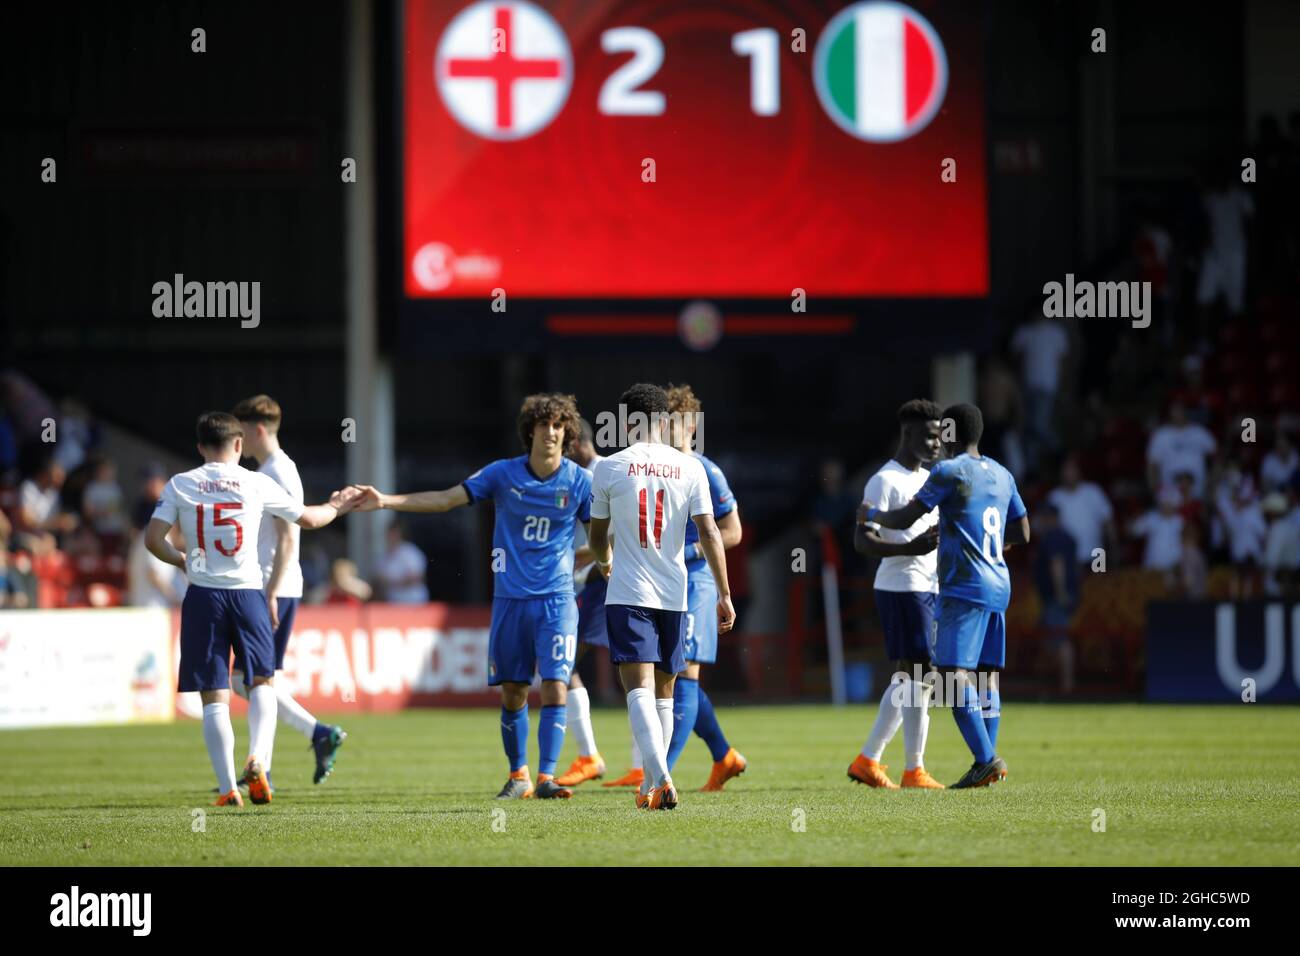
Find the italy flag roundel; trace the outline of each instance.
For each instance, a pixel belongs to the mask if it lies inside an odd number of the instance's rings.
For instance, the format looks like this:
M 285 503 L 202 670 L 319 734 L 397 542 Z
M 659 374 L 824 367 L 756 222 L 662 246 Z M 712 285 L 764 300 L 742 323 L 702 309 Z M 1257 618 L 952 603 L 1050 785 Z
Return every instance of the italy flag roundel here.
M 834 122 L 854 137 L 871 142 L 893 142 L 913 136 L 927 125 L 942 105 L 947 83 L 947 61 L 941 41 L 929 22 L 909 6 L 884 0 L 871 0 L 851 5 L 833 17 L 820 36 L 814 53 L 814 79 L 820 103 Z

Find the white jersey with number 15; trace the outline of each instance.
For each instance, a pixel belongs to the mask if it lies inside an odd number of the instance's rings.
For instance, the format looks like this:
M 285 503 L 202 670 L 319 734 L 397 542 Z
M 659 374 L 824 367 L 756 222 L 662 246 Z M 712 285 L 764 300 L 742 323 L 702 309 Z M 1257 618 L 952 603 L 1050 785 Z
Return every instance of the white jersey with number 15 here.
M 179 526 L 185 541 L 188 579 L 191 584 L 220 589 L 261 589 L 264 581 L 258 555 L 259 530 L 265 512 L 295 523 L 304 511 L 304 505 L 296 501 L 269 476 L 248 470 L 236 464 L 212 462 L 173 477 L 167 484 L 152 517 Z
M 675 611 L 687 610 L 687 572 L 684 559 L 685 526 L 693 517 L 713 512 L 705 470 L 697 458 L 660 443 L 639 442 L 597 463 L 593 469 L 591 517 L 610 519 L 613 542 L 613 566 L 605 603 Z

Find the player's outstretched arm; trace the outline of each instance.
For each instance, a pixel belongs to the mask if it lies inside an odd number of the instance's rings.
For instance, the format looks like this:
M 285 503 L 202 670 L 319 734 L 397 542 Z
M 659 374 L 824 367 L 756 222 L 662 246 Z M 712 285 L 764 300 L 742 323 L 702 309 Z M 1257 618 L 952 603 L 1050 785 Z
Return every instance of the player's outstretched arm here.
M 167 538 L 173 526 L 160 518 L 152 518 L 145 532 L 145 544 L 148 551 L 161 561 L 182 569 L 186 570 L 185 556 L 170 544 Z
M 927 554 L 938 547 L 938 526 L 932 527 L 908 542 L 892 542 L 882 539 L 875 529 L 859 522 L 855 525 L 854 546 L 857 553 L 870 557 L 879 558 L 898 556 L 913 556 Z
M 881 511 L 870 502 L 864 502 L 858 511 L 858 523 L 874 522 L 882 527 L 897 530 L 907 529 L 931 509 L 914 497 L 902 508 L 889 511 Z
M 699 533 L 699 543 L 714 579 L 718 594 L 717 609 L 719 624 L 719 633 L 725 633 L 731 630 L 735 623 L 735 611 L 731 601 L 722 535 L 712 515 L 706 514 L 691 516 Z
M 1017 522 L 1009 523 L 1004 539 L 1004 545 L 1027 544 L 1030 539 L 1030 528 L 1028 516 L 1024 515 Z
M 471 503 L 463 484 L 442 490 L 402 494 L 386 494 L 368 485 L 351 486 L 360 493 L 354 510 L 369 511 L 384 509 L 404 512 L 425 513 L 442 513 Z
M 334 492 L 327 503 L 306 506 L 296 522 L 302 529 L 313 530 L 322 528 L 333 522 L 336 518 L 356 509 L 362 495 L 353 488 L 349 488 Z

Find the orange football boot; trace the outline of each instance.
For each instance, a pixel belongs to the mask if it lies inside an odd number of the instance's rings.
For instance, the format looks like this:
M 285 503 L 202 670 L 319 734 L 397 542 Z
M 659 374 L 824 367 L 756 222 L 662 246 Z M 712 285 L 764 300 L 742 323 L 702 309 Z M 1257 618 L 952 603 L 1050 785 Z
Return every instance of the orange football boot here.
M 662 786 L 651 789 L 648 795 L 648 810 L 671 810 L 676 808 L 678 804 L 678 794 L 671 780 Z
M 702 787 L 700 792 L 715 792 L 722 791 L 727 781 L 745 772 L 747 765 L 746 759 L 734 747 L 729 749 L 723 759 L 714 763 L 708 782 Z
M 272 800 L 272 794 L 268 778 L 260 763 L 255 757 L 250 755 L 246 763 L 244 771 L 244 778 L 248 783 L 250 800 L 256 805 L 269 804 Z
M 644 780 L 644 773 L 642 768 L 633 768 L 627 772 L 624 776 L 616 780 L 607 782 L 601 784 L 602 787 L 640 787 Z
M 901 783 L 901 788 L 945 789 L 944 785 L 935 780 L 924 768 L 920 768 L 905 770 Z
M 848 769 L 847 773 L 850 779 L 874 788 L 895 789 L 900 788 L 888 776 L 885 772 L 888 766 L 882 764 L 878 761 L 859 754 Z
M 637 809 L 649 809 L 650 792 L 644 791 L 638 788 L 635 797 L 635 802 Z
M 233 806 L 241 808 L 245 805 L 237 788 L 219 797 L 212 805 L 215 806 Z
M 531 799 L 534 795 L 534 788 L 528 766 L 526 765 L 516 770 L 511 772 L 506 782 L 496 799 Z
M 565 773 L 556 778 L 556 783 L 564 787 L 574 787 L 589 780 L 600 779 L 604 775 L 606 768 L 604 761 L 599 754 L 592 754 L 576 758 Z

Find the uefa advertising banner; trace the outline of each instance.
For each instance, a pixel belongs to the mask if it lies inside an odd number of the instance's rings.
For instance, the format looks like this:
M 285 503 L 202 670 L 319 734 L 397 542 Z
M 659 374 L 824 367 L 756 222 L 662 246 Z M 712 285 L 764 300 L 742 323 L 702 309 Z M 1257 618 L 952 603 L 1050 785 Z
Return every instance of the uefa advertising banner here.
M 110 724 L 172 720 L 173 714 L 175 667 L 172 655 L 171 620 L 168 611 L 153 609 L 107 609 L 99 610 L 0 611 L 0 728 Z
M 1153 602 L 1147 606 L 1147 699 L 1163 701 L 1239 701 L 1252 698 L 1261 702 L 1300 701 L 1300 603 L 1279 600 L 1234 602 Z
M 432 603 L 423 605 L 372 604 L 355 607 L 340 605 L 300 606 L 280 677 L 306 709 L 326 713 L 354 711 L 389 711 L 411 706 L 454 706 L 491 705 L 500 698 L 487 684 L 487 654 L 490 608 Z M 180 713 L 192 717 L 198 710 L 184 694 L 179 704 Z M 242 713 L 244 702 L 236 698 L 232 710 Z M 174 614 L 174 626 L 178 641 L 179 613 Z

